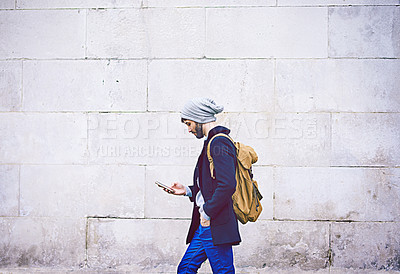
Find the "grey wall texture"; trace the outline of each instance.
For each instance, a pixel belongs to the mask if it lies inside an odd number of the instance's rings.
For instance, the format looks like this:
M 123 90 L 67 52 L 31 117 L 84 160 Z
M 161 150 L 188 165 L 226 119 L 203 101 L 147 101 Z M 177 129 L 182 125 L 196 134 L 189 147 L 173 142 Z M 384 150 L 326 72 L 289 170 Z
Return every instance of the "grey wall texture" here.
M 218 117 L 218 121 L 232 129 L 232 137 L 255 148 L 259 156 L 254 172 L 262 193 L 264 210 L 258 222 L 239 226 L 244 242 L 233 250 L 238 273 L 373 273 L 382 270 L 400 272 L 400 0 L 164 0 L 0 0 L 0 271 L 85 271 L 174 272 L 183 253 L 192 205 L 187 198 L 168 195 L 154 185 L 154 181 L 192 183 L 193 169 L 203 142 L 189 135 L 185 126 L 180 122 L 179 112 L 185 101 L 193 97 L 207 96 L 226 107 Z M 207 263 L 201 272 L 211 272 Z

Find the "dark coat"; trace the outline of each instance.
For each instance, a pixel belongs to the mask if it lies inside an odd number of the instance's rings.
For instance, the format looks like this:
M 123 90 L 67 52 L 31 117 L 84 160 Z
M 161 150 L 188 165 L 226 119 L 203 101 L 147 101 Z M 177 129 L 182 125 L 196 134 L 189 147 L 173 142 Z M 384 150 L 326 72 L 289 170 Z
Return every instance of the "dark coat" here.
M 193 186 L 189 187 L 193 193 L 190 199 L 194 204 L 191 223 L 186 243 L 190 243 L 200 223 L 200 215 L 195 200 L 197 194 L 199 189 L 197 185 L 197 179 L 199 179 L 200 189 L 205 201 L 203 208 L 205 212 L 211 219 L 210 227 L 214 245 L 231 244 L 235 245 L 239 244 L 241 240 L 239 232 L 237 219 L 233 209 L 232 196 L 236 189 L 236 180 L 235 176 L 236 166 L 236 151 L 235 147 L 229 139 L 223 136 L 216 137 L 212 142 L 211 147 L 211 153 L 214 163 L 214 173 L 215 179 L 211 178 L 209 162 L 207 156 L 207 146 L 210 139 L 218 133 L 230 134 L 230 130 L 222 126 L 217 126 L 210 130 L 207 140 L 204 141 L 203 149 L 198 159 L 194 174 Z

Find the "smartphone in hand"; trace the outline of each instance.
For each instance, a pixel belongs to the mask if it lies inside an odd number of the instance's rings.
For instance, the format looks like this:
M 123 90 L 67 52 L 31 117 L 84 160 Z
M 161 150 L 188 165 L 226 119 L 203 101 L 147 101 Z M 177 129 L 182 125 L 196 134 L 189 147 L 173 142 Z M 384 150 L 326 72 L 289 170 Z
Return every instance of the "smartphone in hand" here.
M 166 190 L 171 193 L 176 193 L 174 192 L 176 191 L 171 188 L 165 185 L 158 181 L 156 181 L 155 184 L 160 187 L 164 189 L 165 190 Z

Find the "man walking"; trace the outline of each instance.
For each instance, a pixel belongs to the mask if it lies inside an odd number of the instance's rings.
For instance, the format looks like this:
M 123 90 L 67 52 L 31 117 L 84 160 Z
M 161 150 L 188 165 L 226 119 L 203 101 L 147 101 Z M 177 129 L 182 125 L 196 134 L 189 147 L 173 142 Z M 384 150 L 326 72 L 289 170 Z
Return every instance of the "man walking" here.
M 223 111 L 223 106 L 216 105 L 214 101 L 208 98 L 196 98 L 187 102 L 181 112 L 181 121 L 187 125 L 189 132 L 193 134 L 199 139 L 206 137 L 202 151 L 198 159 L 194 173 L 193 185 L 188 187 L 176 182 L 171 187 L 174 191 L 173 195 L 187 195 L 194 204 L 193 209 L 191 223 L 186 242 L 190 243 L 178 267 L 178 273 L 196 273 L 204 261 L 208 259 L 214 273 L 235 273 L 233 258 L 232 245 L 237 245 L 241 242 L 236 216 L 233 209 L 232 196 L 236 189 L 236 180 L 235 176 L 236 164 L 236 149 L 232 142 L 224 136 L 219 136 L 213 139 L 210 150 L 214 163 L 214 178 L 211 177 L 210 166 L 207 156 L 207 148 L 209 140 L 218 133 L 230 134 L 230 129 L 217 125 L 215 115 Z

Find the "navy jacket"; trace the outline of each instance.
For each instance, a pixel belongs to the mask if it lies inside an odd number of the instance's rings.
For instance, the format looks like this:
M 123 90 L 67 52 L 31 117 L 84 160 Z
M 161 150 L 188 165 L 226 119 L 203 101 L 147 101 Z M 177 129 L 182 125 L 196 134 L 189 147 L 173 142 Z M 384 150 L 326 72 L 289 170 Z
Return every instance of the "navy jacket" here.
M 235 245 L 239 244 L 241 240 L 239 232 L 237 219 L 233 209 L 232 196 L 236 189 L 236 180 L 235 176 L 236 166 L 236 151 L 235 147 L 229 139 L 223 136 L 216 137 L 212 142 L 210 151 L 214 162 L 214 173 L 215 179 L 211 178 L 209 162 L 207 156 L 207 146 L 212 137 L 218 133 L 230 134 L 230 130 L 222 126 L 217 126 L 210 130 L 207 140 L 204 141 L 203 149 L 198 159 L 194 174 L 194 179 L 193 186 L 189 186 L 192 192 L 190 199 L 194 204 L 191 223 L 186 243 L 190 243 L 200 223 L 200 215 L 195 200 L 198 191 L 197 180 L 199 180 L 200 189 L 205 201 L 203 208 L 205 212 L 211 219 L 210 227 L 214 245 L 230 244 Z

